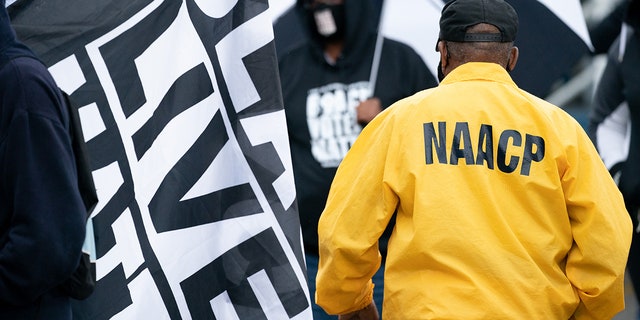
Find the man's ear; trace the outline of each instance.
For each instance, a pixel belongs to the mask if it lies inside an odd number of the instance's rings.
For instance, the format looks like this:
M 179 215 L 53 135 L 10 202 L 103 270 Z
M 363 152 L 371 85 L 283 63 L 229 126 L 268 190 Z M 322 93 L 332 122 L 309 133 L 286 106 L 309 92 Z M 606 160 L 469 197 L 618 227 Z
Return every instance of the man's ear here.
M 513 71 L 517 63 L 519 55 L 519 51 L 518 47 L 515 47 L 515 46 L 510 49 L 509 58 L 506 68 L 507 71 Z
M 442 70 L 444 73 L 444 69 L 448 66 L 449 63 L 447 47 L 444 41 L 439 41 L 437 44 L 439 55 L 440 53 L 440 58 Z

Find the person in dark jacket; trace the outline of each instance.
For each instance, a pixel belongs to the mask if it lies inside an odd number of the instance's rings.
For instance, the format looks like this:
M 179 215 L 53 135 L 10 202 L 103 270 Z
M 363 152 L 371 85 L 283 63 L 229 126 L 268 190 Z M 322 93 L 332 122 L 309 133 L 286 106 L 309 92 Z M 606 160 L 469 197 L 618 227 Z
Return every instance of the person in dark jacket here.
M 5 8 L 5 1 L 1 0 L 0 19 L 0 246 L 0 319 L 72 319 L 71 298 L 58 287 L 71 276 L 78 265 L 85 236 L 86 211 L 78 189 L 76 169 L 69 132 L 69 114 L 61 93 L 49 72 L 33 52 L 17 40 Z
M 611 46 L 607 56 L 607 63 L 596 89 L 592 111 L 590 115 L 589 133 L 606 165 L 617 182 L 625 200 L 625 204 L 634 224 L 634 234 L 628 260 L 627 268 L 637 296 L 640 296 L 640 138 L 640 71 L 640 13 L 640 0 L 625 0 L 626 8 L 620 33 Z
M 378 60 L 376 54 L 378 14 L 372 0 L 332 0 L 316 1 L 298 0 L 294 9 L 300 19 L 300 25 L 307 28 L 297 40 L 288 42 L 286 48 L 278 51 L 280 76 L 291 150 L 298 205 L 305 249 L 311 298 L 314 302 L 318 255 L 317 226 L 337 167 L 362 128 L 381 111 L 396 101 L 423 89 L 436 86 L 437 82 L 419 55 L 406 44 L 384 38 Z M 374 280 L 376 285 L 375 298 L 380 306 L 383 287 L 382 278 L 383 265 Z M 280 25 L 284 21 L 277 21 L 274 27 L 276 42 L 285 35 L 278 30 L 288 30 Z M 326 313 L 313 303 L 314 319 L 325 319 Z M 380 246 L 384 255 L 388 237 L 383 237 Z

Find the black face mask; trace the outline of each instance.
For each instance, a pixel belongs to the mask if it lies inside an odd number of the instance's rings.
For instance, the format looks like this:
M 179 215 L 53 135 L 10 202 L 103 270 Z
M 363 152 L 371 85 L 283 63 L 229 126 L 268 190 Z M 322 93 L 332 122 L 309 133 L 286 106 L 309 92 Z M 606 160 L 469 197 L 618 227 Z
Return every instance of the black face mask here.
M 344 39 L 345 31 L 345 15 L 344 4 L 334 5 L 320 4 L 309 10 L 309 22 L 310 22 L 313 34 L 323 40 L 329 42 Z
M 442 61 L 440 60 L 438 64 L 437 69 L 438 75 L 437 75 L 439 82 L 443 82 L 442 81 L 444 78 L 445 77 L 442 70 Z

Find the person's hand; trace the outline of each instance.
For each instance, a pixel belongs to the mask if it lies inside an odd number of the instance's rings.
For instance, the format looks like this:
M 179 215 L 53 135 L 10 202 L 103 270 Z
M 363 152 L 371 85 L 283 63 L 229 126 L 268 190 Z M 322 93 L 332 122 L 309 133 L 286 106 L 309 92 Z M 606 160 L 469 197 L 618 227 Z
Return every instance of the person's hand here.
M 373 300 L 369 305 L 364 308 L 363 309 L 346 314 L 340 315 L 338 317 L 339 320 L 379 320 L 379 314 L 376 306 Z
M 376 115 L 382 111 L 382 108 L 380 98 L 372 97 L 362 102 L 358 105 L 356 109 L 357 113 L 357 120 L 360 125 L 365 125 L 371 121 Z

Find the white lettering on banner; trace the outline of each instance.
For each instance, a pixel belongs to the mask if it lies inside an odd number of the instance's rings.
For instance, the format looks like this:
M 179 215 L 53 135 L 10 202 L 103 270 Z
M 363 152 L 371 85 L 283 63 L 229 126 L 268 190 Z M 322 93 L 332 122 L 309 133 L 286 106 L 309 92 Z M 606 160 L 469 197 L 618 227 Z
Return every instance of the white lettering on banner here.
M 307 122 L 311 139 L 311 147 L 314 158 L 325 168 L 332 168 L 338 166 L 363 128 L 357 122 L 356 107 L 363 101 L 370 97 L 371 93 L 368 82 L 363 81 L 350 84 L 333 83 L 322 87 L 310 90 L 308 94 L 306 103 L 307 117 Z
M 88 108 L 81 119 L 83 127 L 99 126 L 86 137 L 90 151 L 99 150 L 99 168 L 92 168 L 100 201 L 90 219 L 96 238 L 95 258 L 98 286 L 92 298 L 105 299 L 87 305 L 95 309 L 85 311 L 95 319 L 169 318 L 174 319 L 219 319 L 220 311 L 226 318 L 311 319 L 309 294 L 305 276 L 299 227 L 296 220 L 295 191 L 283 109 L 272 97 L 279 88 L 274 80 L 277 68 L 267 1 L 229 0 L 214 5 L 200 0 L 192 7 L 185 1 L 166 1 L 154 0 L 122 24 L 83 47 L 82 59 L 71 58 L 64 61 L 74 67 L 73 77 L 64 82 Z M 80 96 L 87 87 L 101 90 L 97 98 Z M 347 110 L 347 91 L 337 95 L 343 105 L 330 107 Z

